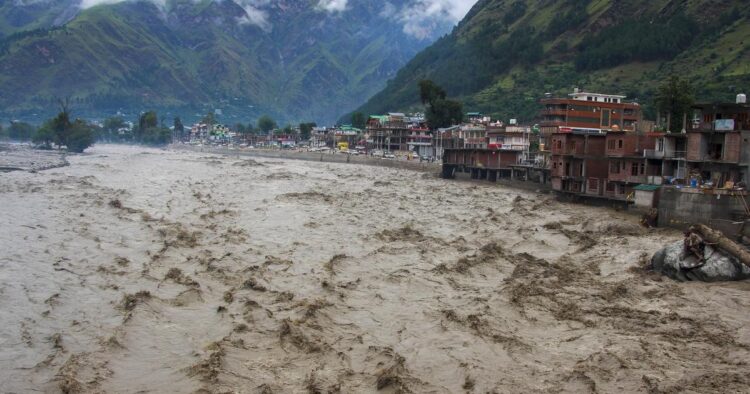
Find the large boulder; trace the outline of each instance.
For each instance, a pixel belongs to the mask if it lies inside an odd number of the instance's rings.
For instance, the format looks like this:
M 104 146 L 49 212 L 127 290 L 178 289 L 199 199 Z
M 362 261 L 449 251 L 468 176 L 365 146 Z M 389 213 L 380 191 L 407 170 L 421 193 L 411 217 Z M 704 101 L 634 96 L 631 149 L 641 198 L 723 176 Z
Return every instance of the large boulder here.
M 704 253 L 706 264 L 700 265 L 697 258 L 693 255 L 684 253 L 684 241 L 678 241 L 656 252 L 651 261 L 651 269 L 679 281 L 703 281 L 707 282 L 722 281 L 736 281 L 750 278 L 750 267 L 743 264 L 733 256 L 724 253 L 719 249 L 706 245 Z

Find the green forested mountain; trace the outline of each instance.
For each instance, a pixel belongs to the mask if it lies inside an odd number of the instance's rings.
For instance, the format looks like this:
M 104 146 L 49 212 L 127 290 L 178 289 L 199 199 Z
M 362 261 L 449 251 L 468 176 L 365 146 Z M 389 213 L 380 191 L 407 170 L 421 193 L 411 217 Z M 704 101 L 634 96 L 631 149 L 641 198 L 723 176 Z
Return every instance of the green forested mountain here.
M 372 97 L 359 111 L 370 114 L 396 110 L 421 109 L 417 84 L 420 79 L 430 79 L 445 88 L 449 95 L 464 100 L 466 109 L 480 111 L 505 119 L 517 117 L 526 121 L 532 120 L 538 111 L 538 100 L 544 93 L 565 94 L 578 87 L 588 90 L 625 94 L 648 106 L 657 86 L 668 74 L 687 77 L 695 87 L 697 99 L 733 101 L 736 92 L 750 92 L 750 12 L 745 1 L 681 0 L 480 0 L 452 33 L 416 55 L 381 92 Z
M 0 116 L 40 120 L 52 113 L 59 98 L 70 98 L 75 112 L 99 118 L 118 111 L 131 115 L 154 108 L 164 115 L 180 115 L 189 120 L 210 110 L 221 109 L 223 122 L 249 121 L 266 112 L 281 122 L 311 121 L 330 122 L 343 112 L 354 108 L 383 87 L 389 78 L 416 53 L 450 28 L 441 22 L 425 37 L 417 38 L 404 32 L 403 22 L 384 11 L 384 3 L 365 0 L 350 0 L 344 11 L 331 12 L 321 9 L 320 0 L 281 0 L 277 1 L 201 0 L 127 1 L 93 7 L 80 11 L 76 0 L 11 0 L 0 4 L 0 88 Z M 391 11 L 414 0 L 388 2 Z

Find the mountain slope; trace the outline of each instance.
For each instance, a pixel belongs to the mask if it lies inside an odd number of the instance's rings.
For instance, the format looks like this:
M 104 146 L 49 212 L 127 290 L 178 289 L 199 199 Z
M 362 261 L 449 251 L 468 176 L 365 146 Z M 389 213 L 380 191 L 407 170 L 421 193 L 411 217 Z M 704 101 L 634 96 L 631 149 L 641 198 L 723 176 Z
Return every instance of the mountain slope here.
M 502 118 L 533 119 L 539 108 L 537 101 L 545 93 L 566 94 L 576 87 L 598 91 L 624 94 L 648 104 L 658 84 L 669 75 L 681 75 L 693 81 L 698 98 L 730 100 L 741 90 L 750 91 L 750 19 L 743 1 L 684 0 L 574 0 L 558 1 L 536 0 L 480 0 L 453 32 L 415 56 L 386 87 L 357 110 L 369 114 L 420 108 L 417 84 L 420 79 L 431 79 L 445 88 L 450 95 L 464 100 L 466 110 L 478 110 Z
M 37 29 L 42 29 L 57 25 L 61 25 L 73 18 L 78 11 L 77 0 L 5 0 L 0 3 L 0 38 L 11 35 L 15 33 Z
M 250 120 L 268 112 L 278 120 L 293 122 L 307 120 L 331 123 L 342 110 L 351 110 L 384 86 L 384 82 L 430 41 L 416 38 L 406 34 L 401 23 L 382 14 L 381 5 L 365 0 L 351 0 L 344 12 L 325 12 L 318 7 L 318 0 L 283 0 L 267 3 L 263 9 L 264 23 L 249 23 L 248 9 L 231 0 L 215 1 L 169 0 L 166 7 L 159 7 L 150 2 L 125 2 L 86 9 L 63 25 L 17 34 L 0 43 L 0 107 L 5 116 L 42 117 L 51 112 L 58 97 L 71 97 L 76 112 L 96 117 L 120 111 L 132 114 L 153 108 L 165 114 L 179 114 L 189 120 L 209 110 L 222 109 L 225 122 Z M 435 36 L 447 30 L 447 25 L 435 30 Z M 390 2 L 402 6 L 412 0 Z

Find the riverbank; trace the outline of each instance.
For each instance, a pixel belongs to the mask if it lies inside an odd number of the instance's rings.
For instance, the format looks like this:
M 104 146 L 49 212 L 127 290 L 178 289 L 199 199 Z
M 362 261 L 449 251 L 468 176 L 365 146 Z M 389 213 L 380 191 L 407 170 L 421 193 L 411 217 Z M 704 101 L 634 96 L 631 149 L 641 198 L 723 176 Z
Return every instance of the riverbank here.
M 353 155 L 341 153 L 334 153 L 308 152 L 291 150 L 251 149 L 243 149 L 237 148 L 229 149 L 228 147 L 196 146 L 185 144 L 173 144 L 168 146 L 168 149 L 194 152 L 199 153 L 211 153 L 239 157 L 257 157 L 279 159 L 285 159 L 309 161 L 328 163 L 337 163 L 356 164 L 408 170 L 421 172 L 436 173 L 440 171 L 441 167 L 440 162 L 421 162 L 418 160 L 409 161 L 401 159 L 383 159 L 370 156 L 360 155 Z
M 69 165 L 65 153 L 57 150 L 45 150 L 35 149 L 26 144 L 4 143 L 0 143 L 0 172 L 23 171 L 41 171 L 65 166 Z
M 435 392 L 745 392 L 750 380 L 742 367 L 750 362 L 750 283 L 678 283 L 646 272 L 643 267 L 654 252 L 682 238 L 680 231 L 641 228 L 633 217 L 607 209 L 562 203 L 550 195 L 479 182 L 454 182 L 401 169 L 105 145 L 97 145 L 83 155 L 70 155 L 70 166 L 37 173 L 15 172 L 0 175 L 0 229 L 0 294 L 0 381 L 5 392 Z

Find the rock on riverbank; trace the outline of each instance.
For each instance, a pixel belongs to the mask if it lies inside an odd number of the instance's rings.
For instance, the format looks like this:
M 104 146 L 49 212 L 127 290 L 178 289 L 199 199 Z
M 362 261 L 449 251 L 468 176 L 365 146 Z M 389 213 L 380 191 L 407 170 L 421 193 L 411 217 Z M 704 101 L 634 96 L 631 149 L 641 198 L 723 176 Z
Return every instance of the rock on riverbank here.
M 705 263 L 699 266 L 695 256 L 684 253 L 683 241 L 677 241 L 656 252 L 653 257 L 651 263 L 652 269 L 676 280 L 683 281 L 703 281 L 708 282 L 741 280 L 750 278 L 750 269 L 734 257 L 726 254 L 717 249 L 707 245 L 704 252 Z

